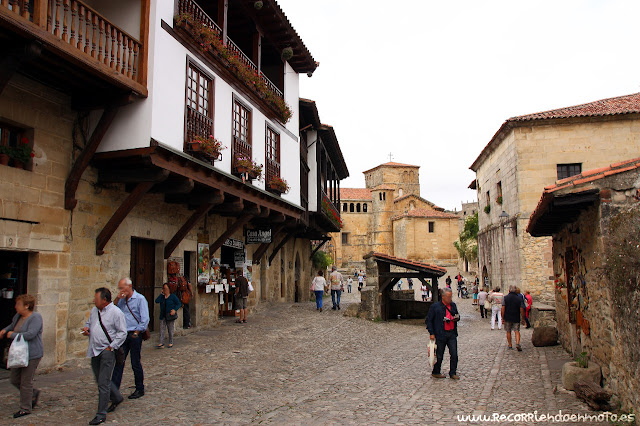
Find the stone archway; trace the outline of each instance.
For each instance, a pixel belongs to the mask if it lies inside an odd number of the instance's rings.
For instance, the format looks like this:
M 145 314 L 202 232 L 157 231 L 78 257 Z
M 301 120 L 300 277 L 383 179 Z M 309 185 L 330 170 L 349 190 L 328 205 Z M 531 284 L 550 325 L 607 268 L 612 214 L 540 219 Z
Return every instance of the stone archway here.
M 298 251 L 295 256 L 294 273 L 294 281 L 295 285 L 294 302 L 299 303 L 302 297 L 300 285 L 302 272 L 301 267 L 300 255 Z

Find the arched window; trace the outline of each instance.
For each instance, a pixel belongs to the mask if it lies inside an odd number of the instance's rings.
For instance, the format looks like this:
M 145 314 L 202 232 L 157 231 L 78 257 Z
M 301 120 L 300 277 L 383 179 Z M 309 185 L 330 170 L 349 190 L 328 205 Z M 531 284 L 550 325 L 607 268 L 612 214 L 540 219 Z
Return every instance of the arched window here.
M 354 203 L 351 203 L 350 206 L 350 212 L 354 212 L 355 208 Z
M 379 199 L 382 200 L 383 200 L 383 195 L 381 191 L 379 194 Z
M 412 202 L 411 201 L 409 208 L 410 210 L 414 210 L 415 208 L 415 204 Z
M 401 187 L 399 190 L 399 195 L 400 197 L 403 196 L 403 190 Z
M 348 210 L 348 205 L 347 203 L 343 203 L 343 212 L 347 212 Z
M 363 212 L 367 212 L 368 211 L 368 207 L 367 203 L 363 203 Z
M 362 204 L 358 203 L 356 205 L 356 212 L 358 212 L 358 214 L 361 210 L 361 205 Z
M 382 193 L 382 199 L 385 200 L 386 200 L 386 193 Z

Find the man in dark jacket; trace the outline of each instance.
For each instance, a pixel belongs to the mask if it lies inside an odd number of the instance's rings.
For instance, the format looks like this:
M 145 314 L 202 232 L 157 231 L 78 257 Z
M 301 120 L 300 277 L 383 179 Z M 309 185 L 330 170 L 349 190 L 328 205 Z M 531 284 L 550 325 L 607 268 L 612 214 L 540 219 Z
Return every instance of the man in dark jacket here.
M 451 379 L 458 380 L 459 378 L 456 373 L 458 360 L 457 345 L 457 323 L 460 317 L 455 303 L 452 302 L 452 290 L 449 288 L 444 288 L 442 295 L 442 301 L 433 303 L 430 308 L 425 321 L 428 330 L 430 334 L 430 339 L 436 341 L 436 362 L 433 367 L 432 376 L 435 378 L 446 378 L 441 372 L 441 366 L 444 355 L 445 347 L 449 347 L 450 359 L 450 368 L 449 375 Z

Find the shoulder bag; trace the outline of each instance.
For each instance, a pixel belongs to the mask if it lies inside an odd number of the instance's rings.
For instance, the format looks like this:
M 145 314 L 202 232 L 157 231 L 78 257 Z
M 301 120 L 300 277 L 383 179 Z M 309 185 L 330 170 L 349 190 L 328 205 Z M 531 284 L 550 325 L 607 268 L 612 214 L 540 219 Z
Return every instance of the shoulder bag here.
M 147 328 L 143 331 L 145 332 L 140 333 L 141 338 L 145 341 L 149 339 L 150 337 L 150 333 L 147 326 Z M 132 311 L 128 304 L 128 301 L 125 297 L 125 303 L 132 316 L 133 316 L 137 323 L 140 324 L 140 321 L 135 315 Z
M 121 346 L 115 351 L 116 363 L 118 365 L 124 365 L 125 361 L 125 356 L 124 351 Z M 101 317 L 99 309 L 97 311 L 100 325 L 110 344 L 112 343 L 112 340 L 101 320 Z

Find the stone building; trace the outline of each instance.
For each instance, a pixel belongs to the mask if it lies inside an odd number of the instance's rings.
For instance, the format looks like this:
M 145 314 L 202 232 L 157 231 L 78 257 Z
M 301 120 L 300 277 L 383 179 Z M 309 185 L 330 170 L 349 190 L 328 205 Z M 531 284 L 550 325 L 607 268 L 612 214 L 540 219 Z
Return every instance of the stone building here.
M 559 109 L 510 118 L 500 128 L 470 167 L 477 175 L 470 187 L 477 190 L 479 205 L 479 266 L 484 282 L 493 287 L 507 288 L 513 282 L 525 290 L 530 290 L 535 300 L 554 304 L 551 238 L 534 238 L 525 231 L 530 215 L 536 207 L 540 191 L 557 180 L 577 174 L 584 170 L 600 167 L 638 155 L 640 139 L 640 93 Z
M 343 227 L 341 233 L 332 235 L 337 265 L 347 268 L 364 268 L 363 256 L 372 251 L 423 262 L 444 265 L 456 264 L 457 260 L 457 253 L 453 245 L 458 236 L 458 218 L 455 214 L 449 213 L 420 196 L 419 166 L 390 162 L 378 166 L 364 172 L 366 188 L 340 188 L 340 199 L 342 210 Z
M 82 1 L 74 1 L 71 8 L 59 2 L 36 1 L 0 3 L 2 49 L 0 88 L 0 263 L 0 328 L 5 326 L 13 314 L 13 297 L 27 292 L 37 297 L 37 311 L 43 315 L 45 356 L 40 366 L 48 368 L 85 355 L 87 342 L 78 332 L 91 310 L 94 289 L 103 285 L 113 290 L 121 277 L 132 276 L 134 288 L 148 299 L 153 331 L 159 314 L 153 302 L 166 279 L 167 260 L 176 260 L 197 291 L 190 308 L 195 329 L 211 327 L 224 315 L 234 315 L 233 280 L 239 269 L 250 275 L 255 290 L 250 297 L 250 309 L 263 301 L 308 300 L 312 245 L 340 229 L 338 182 L 349 174 L 332 127 L 320 124 L 315 102 L 299 99 L 299 75 L 311 75 L 318 66 L 275 0 L 264 0 L 262 10 L 248 13 L 241 2 L 181 0 L 95 2 L 98 11 Z M 197 137 L 211 143 L 214 136 L 224 147 L 205 153 Z M 262 180 L 254 176 L 251 162 L 263 165 Z M 5 366 L 5 346 L 0 348 L 0 366 Z M 259 76 L 260 84 L 244 79 L 248 74 Z M 10 162 L 5 162 L 4 151 L 11 152 Z M 202 46 L 203 34 L 211 44 Z
M 560 342 L 574 357 L 584 351 L 590 356 L 590 363 L 597 363 L 601 367 L 604 386 L 610 389 L 620 397 L 623 411 L 640 412 L 640 314 L 638 308 L 640 293 L 638 274 L 640 267 L 640 157 L 579 174 L 546 187 L 528 225 L 527 231 L 534 237 L 552 237 L 552 260 L 555 285 L 556 318 Z

